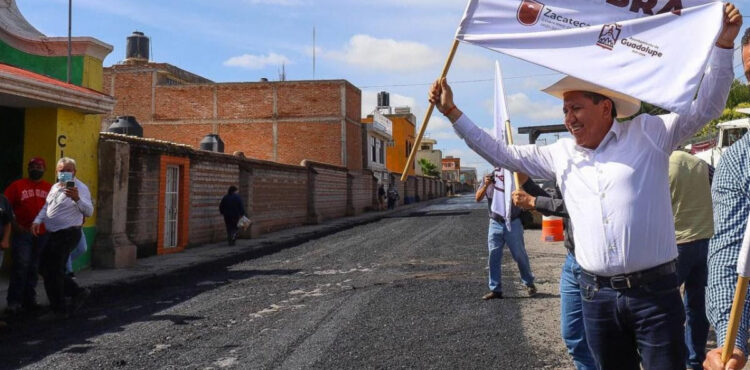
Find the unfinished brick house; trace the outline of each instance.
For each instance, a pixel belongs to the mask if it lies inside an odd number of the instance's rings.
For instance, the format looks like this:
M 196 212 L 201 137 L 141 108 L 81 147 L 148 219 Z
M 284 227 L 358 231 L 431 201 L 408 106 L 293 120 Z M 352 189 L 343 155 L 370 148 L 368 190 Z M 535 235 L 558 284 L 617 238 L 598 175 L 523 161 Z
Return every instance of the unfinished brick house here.
M 117 102 L 111 115 L 104 117 L 102 124 L 104 131 L 115 116 L 126 115 L 134 116 L 143 127 L 144 136 L 198 147 L 201 140 L 208 134 L 218 134 L 225 143 L 225 152 L 242 151 L 247 157 L 287 164 L 299 165 L 304 159 L 331 164 L 353 170 L 362 169 L 361 91 L 349 82 L 341 80 L 217 83 L 169 64 L 148 62 L 148 57 L 128 55 L 123 63 L 104 68 L 104 93 L 115 97 Z

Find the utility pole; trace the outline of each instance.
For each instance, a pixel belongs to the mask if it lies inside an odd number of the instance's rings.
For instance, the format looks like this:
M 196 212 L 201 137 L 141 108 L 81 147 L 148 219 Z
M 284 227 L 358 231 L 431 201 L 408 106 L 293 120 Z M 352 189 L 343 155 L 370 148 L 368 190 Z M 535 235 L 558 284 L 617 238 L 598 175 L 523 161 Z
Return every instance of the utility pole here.
M 68 0 L 68 44 L 67 67 L 67 79 L 66 81 L 69 85 L 71 82 L 71 72 L 72 50 L 72 35 L 71 37 L 72 29 L 72 0 Z
M 316 33 L 315 26 L 313 26 L 313 78 L 311 79 L 315 80 L 316 64 Z

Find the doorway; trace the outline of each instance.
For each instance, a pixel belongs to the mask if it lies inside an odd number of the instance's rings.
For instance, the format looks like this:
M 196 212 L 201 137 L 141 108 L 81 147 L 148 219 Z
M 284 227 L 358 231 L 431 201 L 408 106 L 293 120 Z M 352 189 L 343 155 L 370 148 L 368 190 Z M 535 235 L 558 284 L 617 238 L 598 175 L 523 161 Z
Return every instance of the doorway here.
M 3 148 L 3 154 L 0 158 L 0 191 L 4 191 L 9 184 L 23 176 L 24 117 L 24 110 L 20 109 L 0 106 L 0 130 L 2 130 L 0 137 L 0 148 Z

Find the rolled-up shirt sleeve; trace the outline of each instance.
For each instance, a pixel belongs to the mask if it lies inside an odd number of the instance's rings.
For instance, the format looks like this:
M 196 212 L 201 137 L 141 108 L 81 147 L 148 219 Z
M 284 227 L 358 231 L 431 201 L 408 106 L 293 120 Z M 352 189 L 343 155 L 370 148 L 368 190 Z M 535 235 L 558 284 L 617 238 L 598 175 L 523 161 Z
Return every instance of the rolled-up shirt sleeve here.
M 666 152 L 670 152 L 686 139 L 694 135 L 697 131 L 711 120 L 719 117 L 724 110 L 734 76 L 733 69 L 733 50 L 714 47 L 712 52 L 696 98 L 691 104 L 689 113 L 683 115 L 671 114 L 659 116 L 662 120 L 662 125 L 652 124 L 647 124 L 647 129 L 656 140 L 656 144 Z
M 454 128 L 459 137 L 463 139 L 470 148 L 494 166 L 506 168 L 512 171 L 525 173 L 535 178 L 550 179 L 555 179 L 551 150 L 552 145 L 541 147 L 534 145 L 506 145 L 503 141 L 498 141 L 482 129 L 478 127 L 464 114 L 454 124 Z

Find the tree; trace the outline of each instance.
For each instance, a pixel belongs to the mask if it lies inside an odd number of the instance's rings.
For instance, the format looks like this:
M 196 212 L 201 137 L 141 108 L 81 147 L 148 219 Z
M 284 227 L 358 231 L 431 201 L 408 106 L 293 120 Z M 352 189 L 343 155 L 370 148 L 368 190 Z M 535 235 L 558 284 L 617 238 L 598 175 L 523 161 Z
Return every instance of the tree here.
M 421 158 L 418 162 L 423 174 L 427 176 L 439 177 L 440 173 L 437 169 L 436 165 L 431 162 L 425 158 Z
M 750 106 L 750 88 L 739 80 L 735 79 L 732 83 L 726 105 L 722 115 L 718 118 L 711 121 L 698 132 L 694 137 L 702 137 L 715 134 L 717 130 L 717 124 L 719 123 L 742 118 L 748 115 L 736 111 L 735 108 L 745 108 Z

